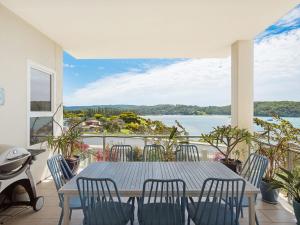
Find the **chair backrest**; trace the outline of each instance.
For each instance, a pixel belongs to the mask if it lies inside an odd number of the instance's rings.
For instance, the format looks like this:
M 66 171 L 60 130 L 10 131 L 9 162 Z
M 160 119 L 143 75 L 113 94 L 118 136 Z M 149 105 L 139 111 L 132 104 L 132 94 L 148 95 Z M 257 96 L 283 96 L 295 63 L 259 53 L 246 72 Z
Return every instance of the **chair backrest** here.
M 197 146 L 195 145 L 185 144 L 181 144 L 176 147 L 175 157 L 176 155 L 176 161 L 200 161 L 200 158 Z
M 256 153 L 251 153 L 245 163 L 240 175 L 255 186 L 259 188 L 262 178 L 265 173 L 268 166 L 268 160 L 266 157 Z
M 164 160 L 164 156 L 165 150 L 164 146 L 155 144 L 151 145 L 146 145 L 144 146 L 143 155 L 143 160 L 146 161 L 151 162 L 158 161 L 162 161 Z
M 57 190 L 58 190 L 69 180 L 74 176 L 72 172 L 67 163 L 62 155 L 58 154 L 53 156 L 47 160 L 47 164 L 54 181 Z M 64 196 L 60 195 L 59 196 L 60 201 L 63 201 L 63 197 Z
M 112 161 L 120 161 L 124 162 L 129 161 L 133 161 L 133 150 L 131 146 L 129 145 L 113 145 L 110 150 L 109 160 Z
M 84 221 L 86 225 L 98 225 L 121 224 L 126 224 L 125 208 L 123 208 L 116 184 L 112 179 L 106 178 L 102 178 L 98 179 L 92 178 L 80 177 L 76 180 L 84 216 Z
M 202 224 L 218 225 L 221 224 L 234 225 L 238 225 L 242 202 L 244 195 L 246 181 L 240 178 L 238 179 L 229 179 L 209 178 L 204 181 L 198 203 L 191 203 L 195 205 L 195 213 L 192 219 L 197 225 Z
M 184 224 L 185 220 L 185 208 L 186 198 L 185 193 L 186 189 L 186 185 L 184 181 L 179 179 L 165 180 L 153 179 L 149 179 L 144 182 L 142 196 L 139 202 L 139 209 L 138 213 L 139 219 L 143 225 L 143 220 L 147 221 L 146 224 L 163 224 L 167 225 L 180 224 Z M 163 213 L 158 213 L 160 211 Z

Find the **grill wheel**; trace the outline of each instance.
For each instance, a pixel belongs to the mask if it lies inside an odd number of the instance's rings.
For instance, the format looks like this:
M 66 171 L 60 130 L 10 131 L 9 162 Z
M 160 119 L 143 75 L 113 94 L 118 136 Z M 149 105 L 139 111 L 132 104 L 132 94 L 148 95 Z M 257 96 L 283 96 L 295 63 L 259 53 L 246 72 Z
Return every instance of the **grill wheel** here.
M 38 211 L 43 207 L 44 203 L 44 197 L 40 196 L 37 196 L 39 197 L 35 198 L 32 204 L 33 209 L 36 211 Z

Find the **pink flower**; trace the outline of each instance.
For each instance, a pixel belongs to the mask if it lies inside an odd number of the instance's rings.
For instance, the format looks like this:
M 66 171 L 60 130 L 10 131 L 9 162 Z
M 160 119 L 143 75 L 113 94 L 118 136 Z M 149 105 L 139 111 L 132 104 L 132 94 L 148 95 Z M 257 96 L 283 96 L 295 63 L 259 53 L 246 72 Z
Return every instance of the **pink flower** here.
M 81 148 L 81 150 L 85 152 L 89 149 L 89 145 L 84 143 L 82 143 Z
M 75 148 L 76 148 L 81 151 L 83 152 L 87 152 L 89 148 L 89 145 L 82 142 L 75 142 L 74 144 Z
M 102 151 L 100 148 L 96 153 L 95 155 L 96 161 L 103 161 L 103 156 Z
M 220 161 L 221 158 L 222 160 L 223 156 L 220 152 L 216 152 L 215 154 L 214 152 L 213 160 L 216 161 Z

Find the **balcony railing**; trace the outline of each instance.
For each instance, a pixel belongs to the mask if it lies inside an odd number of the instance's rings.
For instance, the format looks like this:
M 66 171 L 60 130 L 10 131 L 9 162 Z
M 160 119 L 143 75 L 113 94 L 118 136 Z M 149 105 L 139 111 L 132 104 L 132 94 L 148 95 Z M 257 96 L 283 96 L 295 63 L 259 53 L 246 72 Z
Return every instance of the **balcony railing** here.
M 100 150 L 106 149 L 108 145 L 110 148 L 112 145 L 123 144 L 130 145 L 133 147 L 138 147 L 142 149 L 145 145 L 158 143 L 164 146 L 169 136 L 170 135 L 111 135 L 93 135 L 87 134 L 82 136 L 83 142 L 89 145 L 89 150 L 93 152 Z M 197 146 L 201 159 L 202 160 L 214 160 L 217 155 L 218 151 L 207 143 L 199 142 L 200 136 L 181 136 L 176 138 L 182 138 L 187 139 L 189 143 Z M 92 162 L 93 162 L 93 155 L 88 155 L 90 156 L 84 166 Z

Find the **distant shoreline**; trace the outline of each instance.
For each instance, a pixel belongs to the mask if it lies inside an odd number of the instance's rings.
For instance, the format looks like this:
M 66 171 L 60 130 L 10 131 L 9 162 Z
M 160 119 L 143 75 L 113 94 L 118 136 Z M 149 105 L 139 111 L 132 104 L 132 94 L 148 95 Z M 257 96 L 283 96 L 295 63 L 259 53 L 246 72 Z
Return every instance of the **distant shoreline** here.
M 142 117 L 159 116 L 175 116 L 173 117 L 180 116 L 190 116 L 192 117 L 197 116 L 201 117 L 210 116 L 219 117 L 217 116 L 221 117 L 228 116 L 230 119 L 231 117 L 231 115 L 230 114 L 226 115 L 227 114 L 219 115 L 221 114 L 216 115 L 218 114 L 202 115 L 193 115 L 177 114 L 158 114 L 152 115 L 154 114 L 150 115 L 151 114 L 147 115 L 138 115 Z M 281 118 L 300 118 L 300 116 L 284 116 Z M 254 117 L 267 118 L 274 118 L 271 116 L 258 116 L 254 115 Z
M 106 114 L 110 112 L 115 112 L 119 113 L 127 111 L 133 112 L 141 116 L 160 115 L 212 115 L 231 116 L 231 105 L 223 106 L 208 106 L 184 105 L 161 104 L 159 105 L 148 106 L 146 105 L 104 105 L 82 106 L 64 106 L 64 111 L 86 111 L 88 110 L 97 111 L 97 113 L 101 113 Z M 300 102 L 294 101 L 265 101 L 263 102 L 254 102 L 254 116 L 261 117 L 270 117 L 273 115 L 278 115 L 282 117 L 300 117 Z

